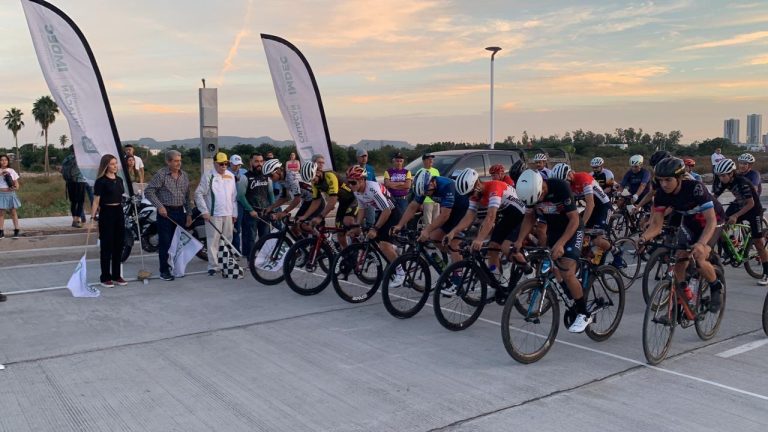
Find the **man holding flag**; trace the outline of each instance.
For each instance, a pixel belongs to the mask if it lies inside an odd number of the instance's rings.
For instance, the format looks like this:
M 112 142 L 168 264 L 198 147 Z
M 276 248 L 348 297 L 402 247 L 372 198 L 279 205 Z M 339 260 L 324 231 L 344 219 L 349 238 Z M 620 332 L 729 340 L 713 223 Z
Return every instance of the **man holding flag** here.
M 214 168 L 203 175 L 195 193 L 195 202 L 206 222 L 206 233 L 208 252 L 208 275 L 213 276 L 219 268 L 215 251 L 219 250 L 220 243 L 231 244 L 233 232 L 233 219 L 237 218 L 236 207 L 237 190 L 234 175 L 227 168 L 229 162 L 226 153 L 218 152 L 214 159 Z

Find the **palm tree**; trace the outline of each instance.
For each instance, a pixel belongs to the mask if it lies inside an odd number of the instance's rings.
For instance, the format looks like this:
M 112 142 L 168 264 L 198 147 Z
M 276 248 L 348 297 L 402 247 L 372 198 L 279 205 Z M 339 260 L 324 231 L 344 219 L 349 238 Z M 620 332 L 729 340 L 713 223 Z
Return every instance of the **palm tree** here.
M 6 127 L 12 132 L 15 140 L 16 155 L 16 159 L 17 171 L 20 171 L 20 156 L 18 144 L 18 140 L 17 135 L 21 128 L 25 125 L 21 118 L 24 113 L 17 108 L 14 107 L 7 111 L 7 113 L 4 117 Z
M 39 123 L 43 130 L 41 134 L 45 137 L 45 158 L 44 165 L 46 174 L 49 174 L 48 140 L 48 129 L 51 124 L 54 123 L 56 115 L 59 111 L 58 107 L 54 100 L 49 96 L 43 96 L 34 102 L 32 112 L 36 122 Z
M 59 138 L 59 142 L 62 147 L 63 150 L 66 144 L 69 140 L 67 136 L 68 135 L 62 134 Z

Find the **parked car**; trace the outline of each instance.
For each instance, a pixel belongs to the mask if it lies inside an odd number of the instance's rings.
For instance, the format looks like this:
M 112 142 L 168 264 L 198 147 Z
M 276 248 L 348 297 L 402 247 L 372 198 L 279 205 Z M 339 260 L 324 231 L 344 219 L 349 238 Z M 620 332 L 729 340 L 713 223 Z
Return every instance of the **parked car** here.
M 495 164 L 501 164 L 505 166 L 507 170 L 515 162 L 519 160 L 525 160 L 525 155 L 522 149 L 502 150 L 495 150 L 485 149 L 475 150 L 470 149 L 466 150 L 453 150 L 430 153 L 435 156 L 433 166 L 440 172 L 442 176 L 450 177 L 456 175 L 457 171 L 467 168 L 472 168 L 476 170 L 482 180 L 486 180 L 490 179 L 489 168 Z M 414 174 L 418 172 L 424 165 L 420 157 L 412 161 L 404 167 Z

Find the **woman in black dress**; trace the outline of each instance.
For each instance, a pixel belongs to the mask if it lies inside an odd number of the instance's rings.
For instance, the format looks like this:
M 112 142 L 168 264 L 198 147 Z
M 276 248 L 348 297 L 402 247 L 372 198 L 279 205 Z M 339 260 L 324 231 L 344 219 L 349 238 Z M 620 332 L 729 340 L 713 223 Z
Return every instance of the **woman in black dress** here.
M 98 223 L 100 244 L 101 286 L 113 288 L 115 284 L 123 286 L 128 284 L 120 275 L 121 256 L 124 245 L 124 235 L 125 225 L 122 204 L 124 189 L 123 180 L 117 175 L 118 169 L 118 161 L 115 156 L 107 154 L 102 157 L 98 171 L 98 176 L 94 185 L 94 198 L 92 214 L 92 220 L 98 215 Z

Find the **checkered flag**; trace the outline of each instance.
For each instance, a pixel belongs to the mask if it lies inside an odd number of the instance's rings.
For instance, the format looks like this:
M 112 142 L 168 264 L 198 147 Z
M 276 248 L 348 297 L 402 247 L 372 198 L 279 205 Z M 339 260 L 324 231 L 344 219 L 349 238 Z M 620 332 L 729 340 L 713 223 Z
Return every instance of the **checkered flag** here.
M 220 265 L 222 276 L 223 278 L 236 279 L 244 278 L 244 272 L 242 268 L 239 264 L 236 258 L 237 255 L 233 252 L 232 248 L 233 246 L 227 242 L 222 242 L 219 246 L 217 257 L 218 264 Z

